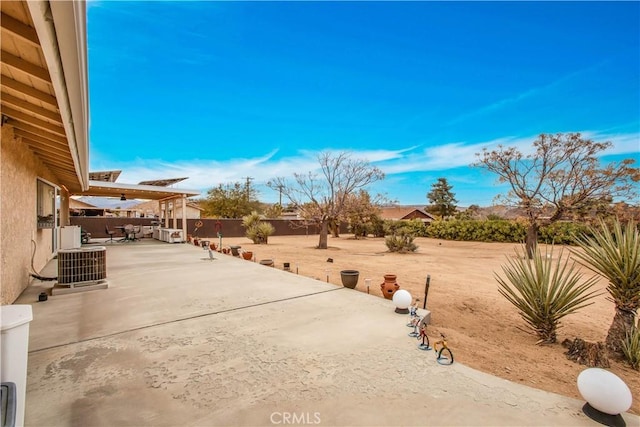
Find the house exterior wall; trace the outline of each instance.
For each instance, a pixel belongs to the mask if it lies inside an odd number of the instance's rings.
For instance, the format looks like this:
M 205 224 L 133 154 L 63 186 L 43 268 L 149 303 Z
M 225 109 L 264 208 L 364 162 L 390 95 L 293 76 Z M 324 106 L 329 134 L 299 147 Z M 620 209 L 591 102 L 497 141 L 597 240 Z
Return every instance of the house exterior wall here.
M 187 219 L 198 219 L 201 217 L 200 213 L 201 213 L 199 209 L 188 206 L 187 205 L 186 211 L 186 215 Z M 182 207 L 178 206 L 176 209 L 176 215 L 178 219 L 182 218 Z
M 37 157 L 14 135 L 12 127 L 6 124 L 1 127 L 0 159 L 0 304 L 12 304 L 30 283 L 31 260 L 34 240 L 36 248 L 33 261 L 33 266 L 37 273 L 53 256 L 53 229 L 37 229 L 36 213 L 37 193 L 37 178 L 42 178 L 56 185 L 56 179 Z
M 182 217 L 182 208 L 181 201 L 175 201 L 169 204 L 169 212 L 168 214 L 170 219 L 176 218 L 181 219 Z M 191 206 L 187 205 L 186 210 L 186 219 L 198 219 L 201 217 L 201 213 L 200 209 L 195 208 Z M 154 212 L 160 216 L 160 218 L 164 218 L 165 212 L 160 210 L 158 207 L 158 212 Z M 175 213 L 173 212 L 174 206 L 175 204 Z
M 149 201 L 131 207 L 131 210 L 137 211 L 145 217 L 151 217 L 156 215 L 159 217 L 163 217 L 163 215 L 158 201 Z M 187 219 L 201 219 L 201 210 L 188 204 L 187 205 L 186 215 Z M 182 216 L 182 209 L 181 200 L 177 203 L 176 210 L 176 217 L 180 219 Z M 172 204 L 170 204 L 170 210 L 172 210 Z

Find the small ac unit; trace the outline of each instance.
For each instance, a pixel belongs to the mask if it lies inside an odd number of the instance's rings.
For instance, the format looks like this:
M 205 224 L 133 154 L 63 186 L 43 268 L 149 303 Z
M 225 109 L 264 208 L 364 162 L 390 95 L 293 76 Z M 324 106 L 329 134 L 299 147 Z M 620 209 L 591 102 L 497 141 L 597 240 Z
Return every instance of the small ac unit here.
M 58 250 L 58 284 L 72 287 L 93 285 L 104 282 L 106 278 L 106 247 L 88 247 L 86 248 Z

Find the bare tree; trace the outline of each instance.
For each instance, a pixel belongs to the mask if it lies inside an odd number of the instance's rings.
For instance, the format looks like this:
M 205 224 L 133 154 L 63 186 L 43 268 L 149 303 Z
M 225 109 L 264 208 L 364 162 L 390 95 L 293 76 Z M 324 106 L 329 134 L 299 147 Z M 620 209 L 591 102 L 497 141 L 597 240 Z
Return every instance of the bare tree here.
M 535 252 L 539 228 L 542 224 L 556 221 L 566 214 L 600 202 L 610 203 L 615 198 L 631 198 L 635 195 L 633 182 L 640 181 L 640 169 L 631 167 L 635 161 L 631 159 L 610 163 L 605 166 L 600 166 L 597 155 L 612 146 L 611 142 L 596 142 L 581 137 L 580 133 L 542 134 L 533 142 L 534 154 L 525 155 L 515 147 L 498 146 L 496 150 L 490 151 L 485 148 L 482 153 L 476 154 L 478 161 L 473 165 L 484 168 L 498 175 L 498 182 L 510 184 L 510 192 L 501 197 L 509 204 L 518 206 L 524 210 L 528 223 L 526 242 L 527 255 L 531 258 Z
M 349 153 L 343 152 L 335 154 L 323 152 L 318 155 L 320 174 L 311 171 L 305 174 L 293 173 L 295 183 L 288 182 L 284 177 L 279 177 L 267 183 L 270 188 L 277 189 L 284 195 L 298 208 L 302 217 L 309 223 L 316 224 L 320 230 L 318 249 L 327 249 L 329 225 L 333 222 L 343 220 L 346 211 L 348 197 L 357 190 L 363 188 L 376 181 L 384 179 L 384 173 L 376 167 L 371 166 L 367 161 L 359 159 L 353 159 Z

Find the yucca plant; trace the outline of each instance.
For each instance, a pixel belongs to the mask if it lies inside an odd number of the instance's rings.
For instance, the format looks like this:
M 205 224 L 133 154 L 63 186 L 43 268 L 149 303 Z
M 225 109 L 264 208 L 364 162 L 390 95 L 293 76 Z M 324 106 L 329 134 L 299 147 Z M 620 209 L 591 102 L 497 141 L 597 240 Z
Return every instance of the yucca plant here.
M 268 244 L 268 237 L 272 235 L 275 231 L 274 227 L 271 223 L 267 222 L 260 222 L 257 226 L 256 228 L 257 234 L 259 238 L 260 243 Z
M 271 223 L 263 221 L 261 215 L 254 211 L 249 215 L 247 215 L 242 218 L 242 224 L 246 229 L 245 236 L 253 241 L 254 244 L 268 243 L 268 237 L 274 233 L 275 229 Z
M 516 257 L 511 259 L 502 267 L 506 278 L 495 275 L 499 285 L 499 292 L 518 309 L 520 315 L 530 328 L 540 339 L 538 343 L 554 343 L 557 339 L 556 333 L 562 318 L 592 303 L 587 302 L 598 294 L 594 291 L 588 291 L 596 281 L 596 276 L 582 282 L 583 275 L 576 270 L 576 265 L 567 259 L 563 260 L 561 251 L 555 263 L 553 259 L 553 249 L 542 254 L 537 247 L 532 259 L 528 259 L 524 250 L 516 251 Z
M 576 243 L 581 250 L 572 250 L 573 255 L 587 268 L 599 274 L 608 280 L 607 290 L 610 295 L 609 299 L 615 303 L 615 314 L 606 339 L 607 348 L 613 352 L 622 355 L 622 342 L 633 326 L 636 313 L 640 305 L 640 238 L 637 226 L 634 221 L 629 221 L 624 228 L 616 218 L 611 231 L 604 221 L 600 221 L 598 228 L 590 228 L 590 235 L 586 234 L 577 238 Z
M 634 369 L 640 370 L 640 328 L 633 326 L 631 330 L 627 331 L 625 338 L 621 344 L 622 351 L 625 357 L 625 358 Z

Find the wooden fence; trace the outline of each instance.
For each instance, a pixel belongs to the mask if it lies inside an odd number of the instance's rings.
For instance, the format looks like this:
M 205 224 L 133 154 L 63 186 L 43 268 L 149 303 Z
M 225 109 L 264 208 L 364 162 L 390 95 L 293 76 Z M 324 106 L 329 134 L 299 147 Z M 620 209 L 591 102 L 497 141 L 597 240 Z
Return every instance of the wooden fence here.
M 240 237 L 245 236 L 245 229 L 242 225 L 242 219 L 187 219 L 187 233 L 194 236 L 210 238 L 217 237 L 218 230 L 225 237 Z M 151 226 L 157 220 L 153 218 L 104 217 L 94 217 L 72 216 L 69 224 L 80 226 L 87 232 L 91 233 L 92 237 L 99 238 L 107 237 L 106 228 L 114 230 L 116 226 L 123 226 L 127 224 L 146 226 Z M 275 229 L 274 235 L 319 235 L 319 230 L 317 226 L 305 226 L 301 220 L 295 220 L 270 219 L 264 221 L 271 223 Z M 177 228 L 182 228 L 182 219 L 177 219 Z M 340 231 L 345 234 L 348 228 L 344 224 Z M 202 227 L 196 229 L 197 221 L 202 221 Z M 169 226 L 173 228 L 173 220 L 169 221 Z

